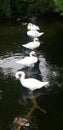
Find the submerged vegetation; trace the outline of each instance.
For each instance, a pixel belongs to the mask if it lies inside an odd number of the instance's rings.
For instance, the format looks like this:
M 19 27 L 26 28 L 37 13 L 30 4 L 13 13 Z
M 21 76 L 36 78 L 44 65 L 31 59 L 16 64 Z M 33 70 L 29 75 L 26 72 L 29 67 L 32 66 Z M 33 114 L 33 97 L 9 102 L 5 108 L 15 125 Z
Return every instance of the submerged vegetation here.
M 0 0 L 0 17 L 5 17 L 10 18 L 14 17 L 12 18 L 19 16 L 17 17 L 21 16 L 19 17 L 24 17 L 25 18 L 30 16 L 34 14 L 41 13 L 60 13 L 58 14 L 63 15 L 63 0 L 14 0 L 16 1 L 10 0 Z

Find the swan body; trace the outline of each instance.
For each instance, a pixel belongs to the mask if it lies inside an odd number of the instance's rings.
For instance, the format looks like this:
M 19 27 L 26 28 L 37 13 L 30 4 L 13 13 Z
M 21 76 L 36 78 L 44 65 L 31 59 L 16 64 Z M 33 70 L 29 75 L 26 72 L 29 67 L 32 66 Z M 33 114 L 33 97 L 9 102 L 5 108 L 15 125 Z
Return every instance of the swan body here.
M 15 62 L 17 63 L 30 67 L 28 66 L 33 66 L 35 62 L 36 63 L 38 60 L 37 56 L 36 58 L 36 54 L 33 50 L 30 54 L 30 56 L 25 57 L 25 58 Z
M 40 30 L 39 26 L 34 25 L 36 24 L 29 23 L 27 27 L 28 30 Z
M 22 45 L 24 47 L 29 49 L 33 49 L 32 50 L 39 47 L 40 45 L 39 39 L 38 38 L 34 38 L 33 42 L 30 42 L 26 44 Z
M 39 37 L 45 33 L 43 32 L 41 32 L 41 33 L 36 30 L 29 30 L 31 31 L 27 31 L 27 35 L 31 37 L 35 38 Z
M 18 79 L 19 79 L 23 87 L 30 89 L 31 91 L 35 91 L 34 90 L 42 88 L 42 87 L 47 85 L 49 83 L 47 82 L 43 82 L 33 78 L 25 78 L 25 73 L 22 71 L 18 71 L 15 76 L 17 80 Z

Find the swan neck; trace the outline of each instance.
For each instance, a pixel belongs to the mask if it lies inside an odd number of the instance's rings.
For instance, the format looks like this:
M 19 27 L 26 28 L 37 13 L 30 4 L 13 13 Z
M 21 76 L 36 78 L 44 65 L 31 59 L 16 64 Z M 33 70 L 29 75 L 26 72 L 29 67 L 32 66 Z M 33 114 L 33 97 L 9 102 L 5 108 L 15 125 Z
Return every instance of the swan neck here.
M 23 72 L 22 75 L 20 79 L 21 83 L 22 83 L 25 78 L 25 74 Z
M 32 53 L 30 53 L 30 57 L 33 57 Z

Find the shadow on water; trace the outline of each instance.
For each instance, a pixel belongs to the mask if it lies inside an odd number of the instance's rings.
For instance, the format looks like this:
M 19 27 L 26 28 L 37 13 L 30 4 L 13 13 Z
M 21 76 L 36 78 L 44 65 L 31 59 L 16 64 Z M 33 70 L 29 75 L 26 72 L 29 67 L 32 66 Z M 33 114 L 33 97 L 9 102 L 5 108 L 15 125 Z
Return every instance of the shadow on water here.
M 27 55 L 29 55 L 30 51 L 22 47 L 21 45 L 30 41 L 32 40 L 27 36 L 26 32 L 27 30 L 26 26 L 18 25 L 11 25 L 13 24 L 5 25 L 0 25 L 0 129 L 3 130 L 14 130 L 17 128 L 13 128 L 13 127 L 12 123 L 15 117 L 24 116 L 25 116 L 32 106 L 30 97 L 28 93 L 29 93 L 28 89 L 24 88 L 20 83 L 20 82 L 15 79 L 15 73 L 20 70 L 22 70 L 26 73 L 26 77 L 33 77 L 42 81 L 49 81 L 49 85 L 46 89 L 45 87 L 35 91 L 33 93 L 40 107 L 44 108 L 47 112 L 46 114 L 43 113 L 37 110 L 32 113 L 30 119 L 30 123 L 31 123 L 30 127 L 24 128 L 22 129 L 31 129 L 31 130 L 35 129 L 54 130 L 58 129 L 60 130 L 62 126 L 62 122 L 61 125 L 57 122 L 59 121 L 63 121 L 63 46 L 62 42 L 63 40 L 62 36 L 63 32 L 63 25 L 62 21 L 56 18 L 52 17 L 53 18 L 46 17 L 48 18 L 44 17 L 39 23 L 37 23 L 40 27 L 40 31 L 44 31 L 44 35 L 38 39 L 42 42 L 42 43 L 40 47 L 37 49 L 36 50 L 37 55 L 39 60 L 34 67 L 29 70 L 29 68 L 16 63 L 17 60 L 20 59 L 24 58 Z

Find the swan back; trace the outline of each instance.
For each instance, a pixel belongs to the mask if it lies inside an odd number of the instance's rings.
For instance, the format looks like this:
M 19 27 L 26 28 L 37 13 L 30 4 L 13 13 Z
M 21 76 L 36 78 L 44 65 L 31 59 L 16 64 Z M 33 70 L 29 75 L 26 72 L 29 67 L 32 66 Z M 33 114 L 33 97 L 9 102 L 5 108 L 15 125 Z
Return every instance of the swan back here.
M 38 38 L 34 38 L 34 40 L 33 41 L 23 45 L 22 46 L 26 48 L 33 49 L 31 50 L 35 49 L 40 46 L 40 43 Z
M 28 56 L 18 61 L 15 62 L 29 67 L 30 66 L 34 65 L 34 62 L 35 64 L 38 60 L 38 57 L 37 59 L 35 51 L 31 51 L 30 54 L 30 56 Z
M 43 32 L 39 32 L 36 30 L 29 30 L 31 31 L 27 31 L 27 35 L 31 37 L 35 38 L 39 37 L 45 33 Z

